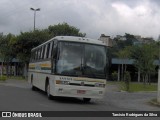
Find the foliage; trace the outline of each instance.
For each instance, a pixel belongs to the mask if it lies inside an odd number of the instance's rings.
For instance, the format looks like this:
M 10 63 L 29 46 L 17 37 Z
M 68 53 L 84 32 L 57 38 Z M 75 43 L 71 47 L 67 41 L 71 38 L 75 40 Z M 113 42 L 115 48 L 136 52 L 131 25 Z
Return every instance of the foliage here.
M 115 82 L 116 80 L 117 82 L 118 74 L 115 70 L 112 74 L 112 78 Z
M 16 37 L 16 41 L 15 38 L 12 42 L 12 47 L 14 47 L 14 52 L 17 53 L 17 58 L 21 60 L 22 62 L 27 63 L 29 62 L 31 49 L 50 39 L 55 36 L 65 35 L 80 36 L 84 36 L 86 35 L 81 33 L 80 34 L 79 29 L 76 28 L 67 24 L 68 23 L 65 23 L 56 25 L 52 26 L 49 26 L 48 29 L 41 30 L 37 30 L 28 32 L 21 32 L 21 34 Z
M 34 30 L 36 31 L 24 32 L 25 33 L 21 32 L 22 33 L 18 36 L 17 37 L 15 42 L 13 42 L 12 46 L 14 46 L 14 52 L 17 53 L 17 56 L 22 62 L 27 63 L 29 62 L 30 54 L 32 48 L 35 47 L 49 39 L 50 39 L 50 36 L 46 30 Z
M 120 58 L 122 61 L 122 70 L 121 74 L 122 82 L 124 79 L 124 73 L 126 70 L 127 69 L 125 63 L 126 65 L 126 59 L 127 61 L 130 57 L 131 52 L 130 54 L 131 48 L 131 46 L 128 46 L 118 52 L 116 53 L 116 57 L 117 55 L 119 59 Z M 124 65 L 125 65 L 125 66 L 124 67 Z
M 147 81 L 148 83 L 149 77 L 149 76 L 155 72 L 155 65 L 153 63 L 156 57 L 156 54 L 154 44 L 143 44 L 145 45 L 137 46 L 133 46 L 132 50 L 131 51 L 131 57 L 136 60 L 135 61 L 134 63 L 136 68 L 139 69 L 143 76 L 143 77 L 144 81 L 143 79 L 144 85 Z
M 112 57 L 119 57 L 118 54 L 115 54 L 122 50 L 126 48 L 127 47 L 131 47 L 135 41 L 136 41 L 138 40 L 134 37 L 135 36 L 127 33 L 126 32 L 124 38 L 125 36 L 126 40 L 119 40 L 118 38 L 114 38 L 113 41 L 115 42 L 113 47 L 111 51 L 112 53 Z
M 16 37 L 14 35 L 10 34 L 6 35 L 1 35 L 0 39 L 1 37 L 0 42 L 0 49 L 1 59 L 2 57 L 4 61 L 9 62 L 17 55 L 13 52 L 13 47 L 9 46 L 11 45 L 12 38 L 13 39 Z
M 50 33 L 53 37 L 56 36 L 76 36 L 85 37 L 86 34 L 85 33 L 81 33 L 79 32 L 80 30 L 73 26 L 71 26 L 66 23 L 62 23 L 62 24 L 55 25 L 53 26 L 49 26 L 48 29 L 49 35 Z
M 11 62 L 14 57 L 15 59 L 16 55 L 16 54 L 13 50 L 14 47 L 11 47 L 12 41 L 15 37 L 15 35 L 9 34 L 5 35 L 1 34 L 0 37 L 0 55 L 2 62 L 2 68 L 3 68 L 3 62 L 6 62 L 7 66 L 6 64 L 6 73 L 8 77 L 8 69 L 9 71 L 8 67 L 10 61 Z M 2 76 L 3 72 L 3 69 L 2 69 L 1 74 Z
M 125 33 L 126 41 L 126 45 L 128 46 L 132 46 L 135 41 L 136 43 L 137 39 L 134 37 L 135 36 L 127 33 Z
M 3 75 L 1 76 L 0 77 L 0 81 L 4 81 L 8 78 L 7 77 Z

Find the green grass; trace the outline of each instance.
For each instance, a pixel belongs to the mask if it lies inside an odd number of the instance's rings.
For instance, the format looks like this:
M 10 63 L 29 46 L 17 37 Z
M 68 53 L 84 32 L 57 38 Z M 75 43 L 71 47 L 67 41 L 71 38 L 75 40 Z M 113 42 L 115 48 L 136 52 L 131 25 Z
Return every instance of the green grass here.
M 134 92 L 147 91 L 157 91 L 157 84 L 153 84 L 149 85 L 149 84 L 144 85 L 143 83 L 130 83 L 129 93 L 130 92 Z M 125 86 L 124 83 L 121 83 L 121 87 L 122 85 L 121 89 L 124 90 L 125 90 Z
M 114 81 L 107 81 L 107 84 L 112 85 L 120 85 L 121 83 L 122 82 Z
M 157 84 L 153 83 L 155 84 L 152 83 L 151 85 L 147 84 L 145 85 L 142 83 L 138 83 L 130 82 L 130 87 L 129 92 L 133 92 L 148 91 L 157 91 Z M 107 81 L 107 84 L 112 85 L 117 85 L 118 86 L 120 90 L 126 91 L 126 88 L 124 82 L 111 81 Z
M 3 75 L 1 76 L 0 77 L 0 81 L 4 81 L 8 78 L 7 77 Z
M 22 76 L 9 76 L 8 79 L 20 80 L 24 80 L 26 79 Z

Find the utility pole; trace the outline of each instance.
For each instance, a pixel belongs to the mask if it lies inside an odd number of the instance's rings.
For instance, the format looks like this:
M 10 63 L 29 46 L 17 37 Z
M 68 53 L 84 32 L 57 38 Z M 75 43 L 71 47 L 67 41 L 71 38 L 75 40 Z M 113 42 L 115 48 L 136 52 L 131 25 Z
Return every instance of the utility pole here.
M 158 87 L 157 96 L 157 100 L 160 104 L 160 34 L 158 40 L 159 56 L 159 63 L 158 76 Z
M 40 8 L 34 9 L 35 8 L 30 8 L 30 10 L 34 11 L 34 30 L 35 32 L 35 28 L 36 16 L 36 11 L 40 11 Z

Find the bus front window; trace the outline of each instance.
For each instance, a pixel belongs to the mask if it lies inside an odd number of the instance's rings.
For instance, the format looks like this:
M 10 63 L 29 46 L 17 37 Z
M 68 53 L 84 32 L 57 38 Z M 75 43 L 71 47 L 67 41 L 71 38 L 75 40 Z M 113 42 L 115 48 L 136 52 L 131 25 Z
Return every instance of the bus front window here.
M 93 78 L 105 78 L 106 74 L 106 64 L 107 60 L 106 55 L 106 49 L 104 46 L 87 44 L 81 43 L 62 42 L 61 42 L 59 44 L 59 54 L 56 67 L 56 73 L 61 75 L 76 76 L 81 76 Z
M 85 45 L 85 55 L 84 70 L 84 74 L 90 77 L 100 78 L 104 78 L 106 73 L 105 74 L 106 64 L 106 51 L 104 46 L 92 45 Z
M 57 62 L 57 73 L 59 74 L 68 75 L 77 76 L 82 74 L 81 70 L 80 72 L 82 60 L 82 46 L 81 44 L 66 42 L 61 42 L 60 45 L 60 49 L 59 58 Z

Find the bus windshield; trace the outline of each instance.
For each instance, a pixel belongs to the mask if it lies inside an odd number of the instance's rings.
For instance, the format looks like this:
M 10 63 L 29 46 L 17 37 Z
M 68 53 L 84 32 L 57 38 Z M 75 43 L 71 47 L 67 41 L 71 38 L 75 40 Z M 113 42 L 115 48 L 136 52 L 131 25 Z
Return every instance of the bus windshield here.
M 98 45 L 81 43 L 65 42 L 60 42 L 59 45 L 59 54 L 58 59 L 56 63 L 56 70 L 57 74 L 63 75 L 74 76 L 81 76 L 93 78 L 105 78 L 106 76 L 106 67 L 107 61 L 106 52 L 106 48 L 107 47 Z

